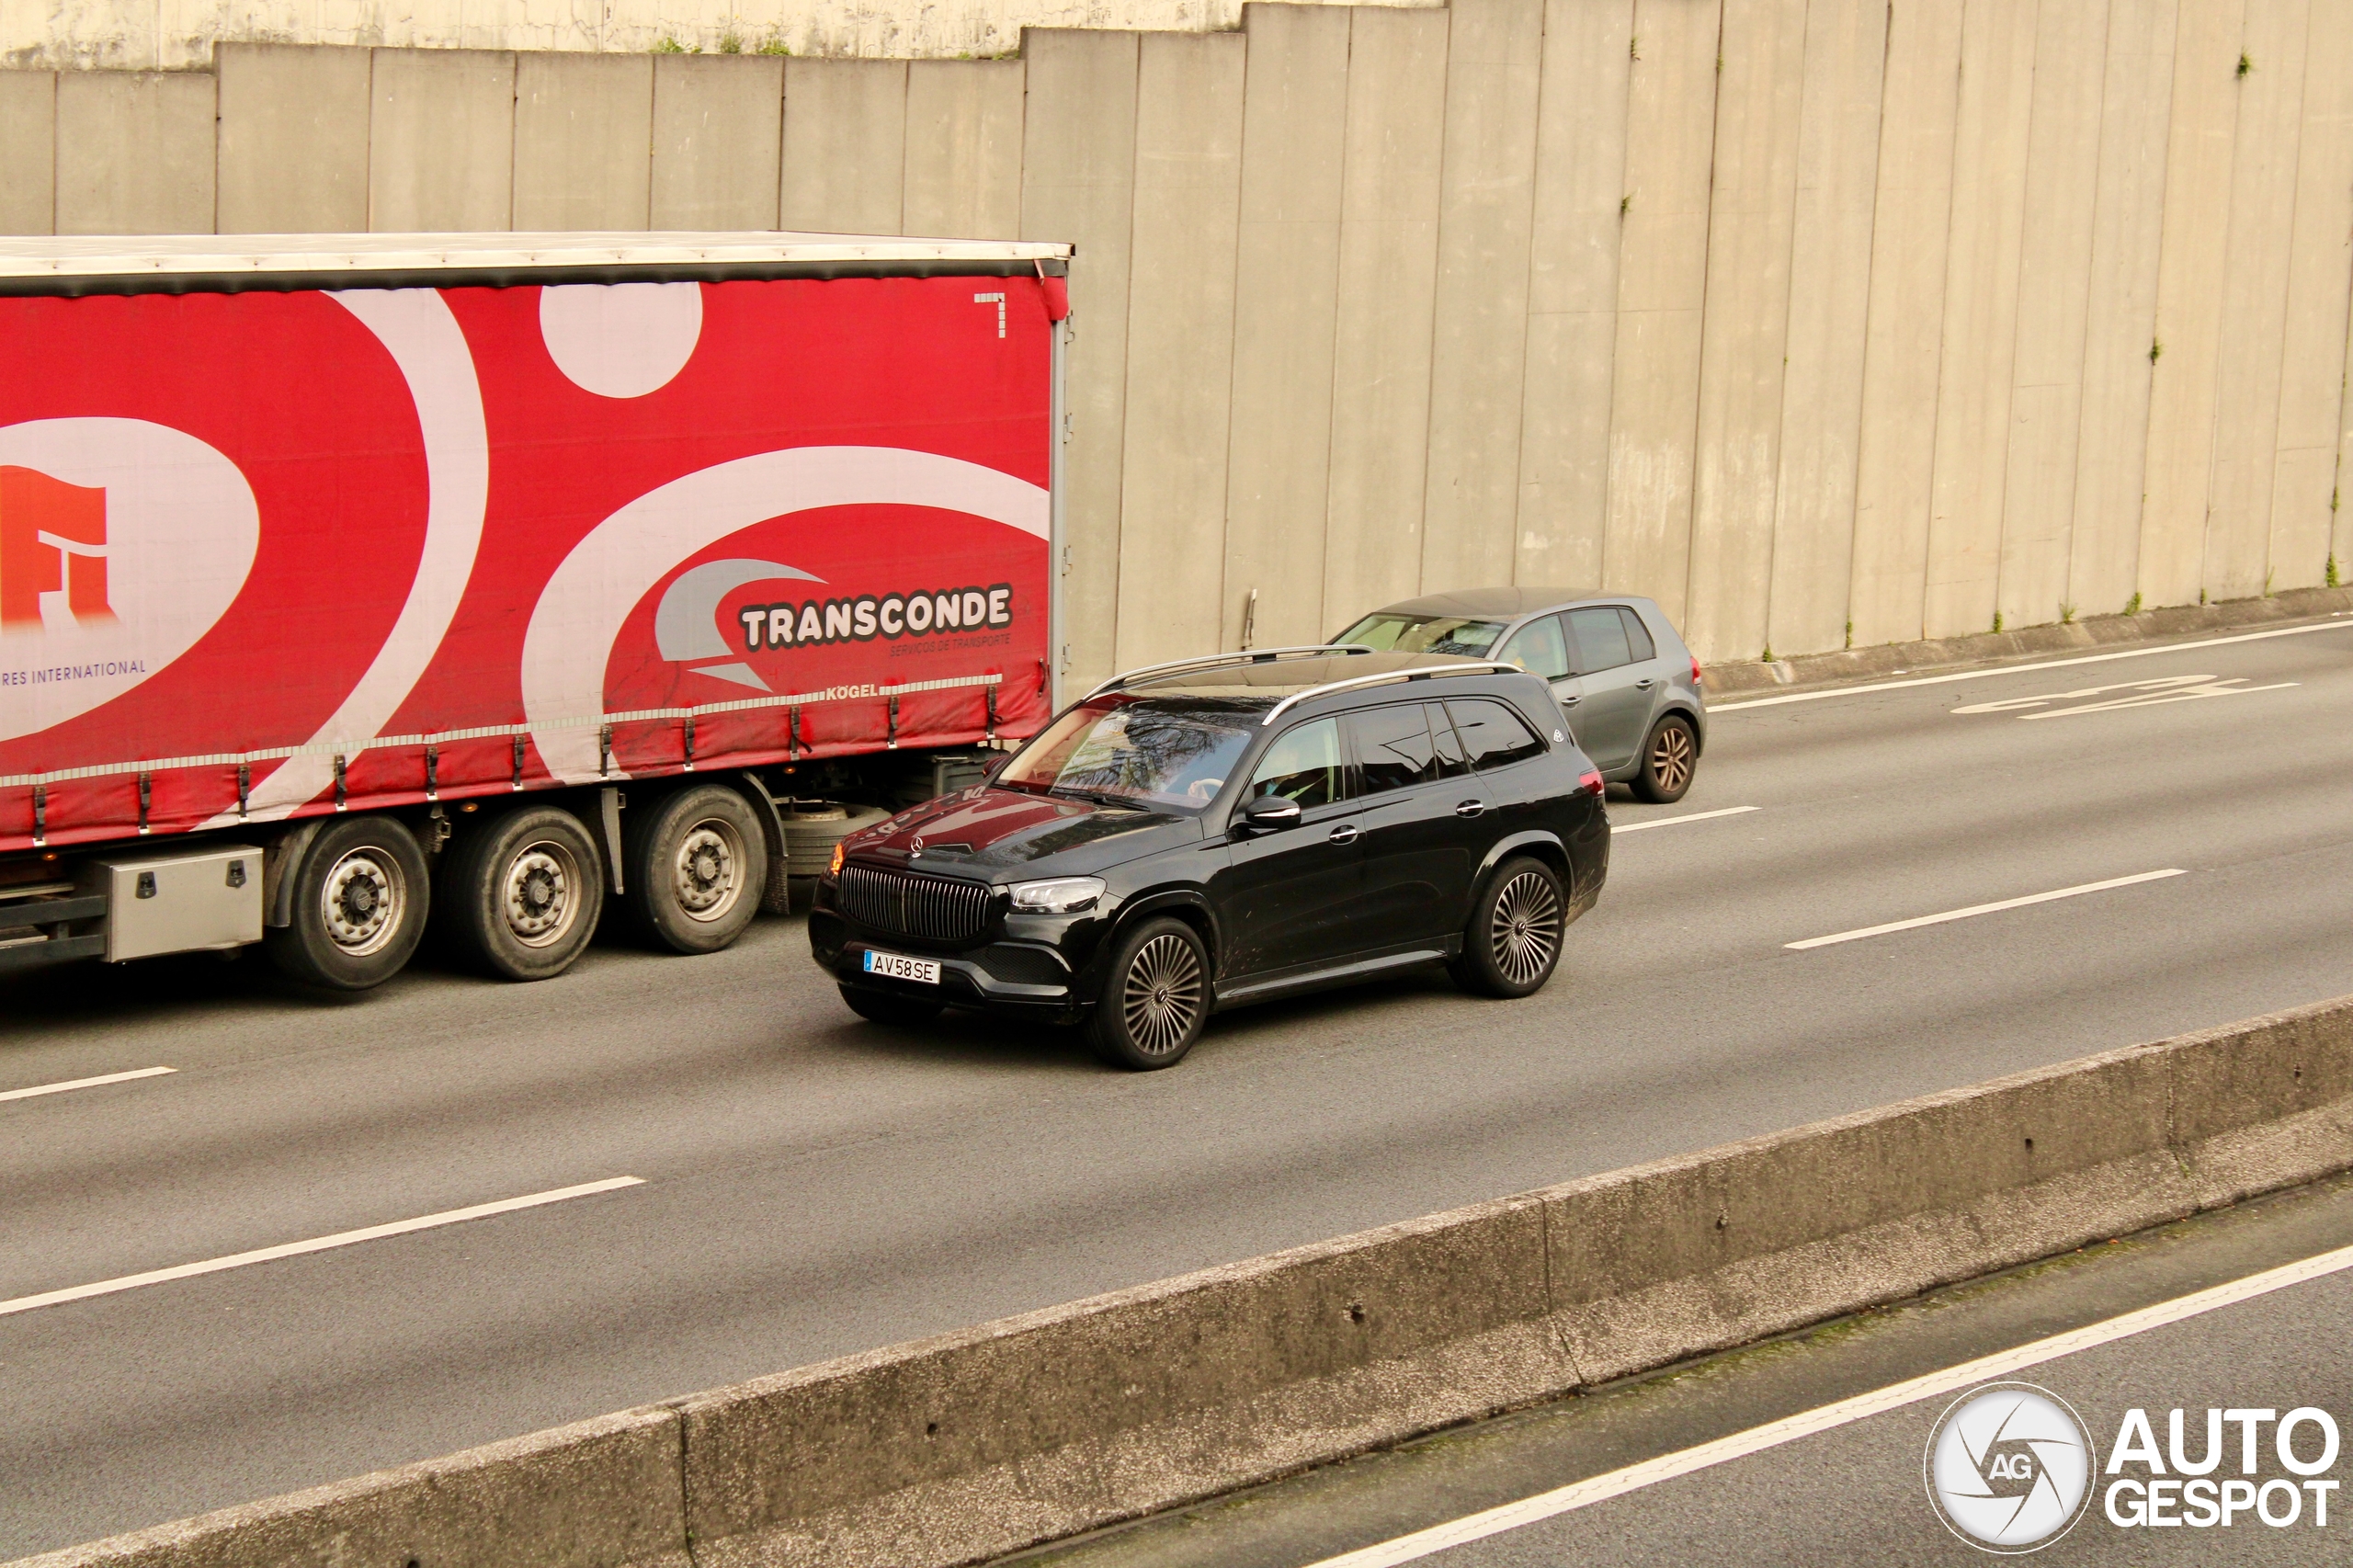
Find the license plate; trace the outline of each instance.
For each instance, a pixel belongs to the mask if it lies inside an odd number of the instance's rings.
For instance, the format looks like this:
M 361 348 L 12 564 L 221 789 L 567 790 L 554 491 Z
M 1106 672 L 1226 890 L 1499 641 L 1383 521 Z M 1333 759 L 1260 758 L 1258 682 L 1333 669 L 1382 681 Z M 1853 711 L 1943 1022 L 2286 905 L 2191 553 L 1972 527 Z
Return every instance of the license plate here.
M 941 965 L 937 961 L 903 955 L 869 950 L 863 953 L 863 968 L 866 972 L 882 977 L 937 985 L 941 981 Z

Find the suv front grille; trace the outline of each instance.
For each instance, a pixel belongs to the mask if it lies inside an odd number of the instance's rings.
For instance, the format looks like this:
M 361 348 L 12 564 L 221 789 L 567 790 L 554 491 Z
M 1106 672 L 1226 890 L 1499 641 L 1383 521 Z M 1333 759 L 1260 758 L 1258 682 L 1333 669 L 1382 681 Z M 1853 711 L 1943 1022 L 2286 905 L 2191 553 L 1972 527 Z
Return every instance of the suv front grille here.
M 839 909 L 850 921 L 866 927 L 925 940 L 956 942 L 978 938 L 986 929 L 994 894 L 989 885 L 961 880 L 928 877 L 852 865 L 841 869 L 838 887 Z

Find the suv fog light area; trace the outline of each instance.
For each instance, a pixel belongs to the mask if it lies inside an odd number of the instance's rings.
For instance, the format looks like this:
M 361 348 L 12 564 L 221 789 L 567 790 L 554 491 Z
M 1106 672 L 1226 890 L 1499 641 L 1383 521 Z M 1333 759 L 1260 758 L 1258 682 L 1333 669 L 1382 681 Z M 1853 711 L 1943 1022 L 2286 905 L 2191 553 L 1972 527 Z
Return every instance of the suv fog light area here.
M 1009 889 L 1012 907 L 1018 912 L 1058 914 L 1080 913 L 1092 908 L 1107 889 L 1102 879 L 1092 877 L 1069 877 L 1014 884 Z

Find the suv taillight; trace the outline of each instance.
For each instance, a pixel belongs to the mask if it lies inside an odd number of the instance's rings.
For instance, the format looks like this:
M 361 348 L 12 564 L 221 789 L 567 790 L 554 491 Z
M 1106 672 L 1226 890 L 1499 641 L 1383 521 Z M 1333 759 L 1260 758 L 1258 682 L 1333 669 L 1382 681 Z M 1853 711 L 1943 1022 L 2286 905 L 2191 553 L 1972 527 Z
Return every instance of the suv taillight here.
M 1703 675 L 1701 665 L 1695 653 L 1691 658 L 1690 669 L 1692 684 L 1696 687 L 1703 685 Z
M 1598 797 L 1606 792 L 1606 783 L 1601 774 L 1597 770 L 1587 770 L 1580 777 L 1579 787 Z

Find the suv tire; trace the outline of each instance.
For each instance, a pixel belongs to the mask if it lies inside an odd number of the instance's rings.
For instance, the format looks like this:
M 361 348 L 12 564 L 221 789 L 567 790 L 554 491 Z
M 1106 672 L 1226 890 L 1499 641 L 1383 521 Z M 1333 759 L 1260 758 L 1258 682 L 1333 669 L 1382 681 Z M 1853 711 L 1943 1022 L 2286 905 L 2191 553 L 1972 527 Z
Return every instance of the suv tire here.
M 1198 933 L 1182 920 L 1165 917 L 1145 920 L 1120 940 L 1106 969 L 1101 992 L 1085 1029 L 1090 1047 L 1106 1063 L 1145 1072 L 1172 1066 L 1188 1053 L 1205 1024 L 1211 1000 L 1208 953 Z
M 1488 876 L 1474 901 L 1461 956 L 1449 966 L 1454 980 L 1467 992 L 1497 998 L 1518 998 L 1532 994 L 1549 981 L 1559 960 L 1565 929 L 1565 901 L 1559 874 L 1539 860 L 1524 857 L 1507 859 Z

